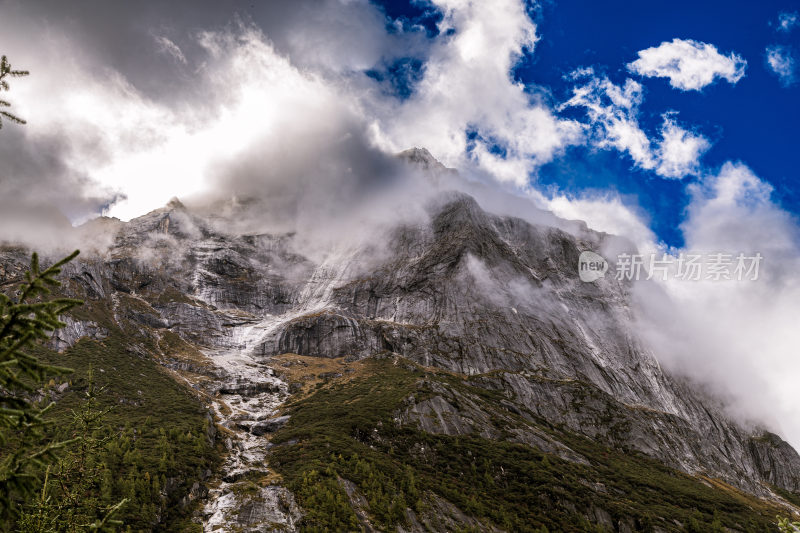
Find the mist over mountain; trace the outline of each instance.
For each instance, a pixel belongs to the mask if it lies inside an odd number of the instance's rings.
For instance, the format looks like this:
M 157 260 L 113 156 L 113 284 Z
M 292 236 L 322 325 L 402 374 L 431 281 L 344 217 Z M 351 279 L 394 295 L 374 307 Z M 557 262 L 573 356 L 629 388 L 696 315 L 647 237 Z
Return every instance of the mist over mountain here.
M 42 383 L 7 395 L 12 401 L 54 402 L 45 438 L 76 433 L 68 420 L 97 381 L 110 418 L 91 464 L 100 473 L 86 483 L 84 501 L 117 512 L 127 528 L 137 531 L 759 531 L 775 530 L 775 517 L 800 513 L 800 407 L 798 389 L 800 226 L 796 176 L 798 13 L 789 3 L 657 4 L 444 0 L 115 3 L 0 0 L 3 55 L 30 73 L 2 86 L 0 104 L 27 123 L 4 120 L 0 136 L 0 291 L 15 302 L 33 251 L 48 265 L 78 248 L 53 296 L 84 300 L 29 355 L 74 373 L 29 377 Z M 21 529 L 48 513 L 77 512 L 47 494 L 44 463 L 32 474 L 39 500 L 9 495 L 18 509 L 0 531 Z M 23 440 L 17 426 L 0 430 L 0 480 Z

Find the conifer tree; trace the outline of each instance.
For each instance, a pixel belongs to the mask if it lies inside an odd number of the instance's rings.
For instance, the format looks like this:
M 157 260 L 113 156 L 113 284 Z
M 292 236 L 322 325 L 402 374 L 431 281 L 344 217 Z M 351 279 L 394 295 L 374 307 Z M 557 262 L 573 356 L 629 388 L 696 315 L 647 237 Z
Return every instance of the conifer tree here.
M 123 523 L 112 518 L 128 500 L 124 499 L 113 505 L 103 504 L 103 482 L 105 474 L 110 472 L 108 466 L 100 461 L 102 453 L 113 437 L 105 431 L 104 418 L 111 409 L 98 408 L 98 395 L 102 394 L 104 388 L 95 389 L 93 373 L 90 368 L 88 377 L 89 383 L 81 409 L 73 410 L 70 431 L 73 437 L 53 465 L 48 465 L 40 496 L 27 507 L 18 523 L 20 533 L 74 533 L 86 531 L 113 531 Z
M 8 91 L 10 87 L 8 82 L 8 78 L 15 78 L 29 75 L 29 71 L 17 70 L 13 70 L 5 55 L 0 58 L 0 91 Z M 0 109 L 0 128 L 2 128 L 2 118 L 4 117 L 15 123 L 24 124 L 27 122 L 7 110 Z M 0 99 L 0 108 L 7 108 L 12 105 L 6 100 Z
M 37 253 L 32 254 L 30 269 L 12 295 L 0 294 L 0 444 L 10 450 L 0 462 L 0 519 L 17 513 L 14 502 L 32 495 L 47 464 L 53 461 L 55 450 L 66 445 L 69 441 L 41 444 L 41 431 L 45 423 L 43 416 L 53 404 L 36 400 L 36 392 L 47 376 L 67 374 L 71 369 L 45 364 L 30 352 L 35 344 L 47 339 L 52 332 L 66 325 L 58 317 L 79 304 L 80 300 L 49 297 L 52 288 L 60 285 L 56 278 L 63 266 L 79 254 L 75 252 L 46 269 L 41 270 Z

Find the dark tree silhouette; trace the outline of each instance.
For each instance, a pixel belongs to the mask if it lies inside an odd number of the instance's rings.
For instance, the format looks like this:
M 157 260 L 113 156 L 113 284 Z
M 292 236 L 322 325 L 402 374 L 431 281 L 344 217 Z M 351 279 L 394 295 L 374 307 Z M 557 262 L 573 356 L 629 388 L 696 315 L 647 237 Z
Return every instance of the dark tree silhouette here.
M 0 293 L 0 444 L 10 439 L 13 444 L 13 452 L 6 455 L 0 463 L 0 517 L 6 516 L 9 510 L 13 511 L 15 498 L 30 496 L 39 481 L 38 471 L 54 458 L 54 451 L 66 443 L 56 442 L 41 446 L 35 445 L 45 424 L 43 415 L 53 405 L 34 401 L 35 392 L 46 376 L 70 373 L 70 369 L 45 364 L 30 352 L 36 343 L 49 339 L 50 334 L 65 325 L 58 317 L 82 302 L 78 300 L 65 298 L 49 298 L 50 288 L 61 284 L 55 279 L 64 265 L 78 255 L 78 251 L 41 271 L 37 254 L 33 253 L 30 269 L 11 295 Z
M 17 70 L 13 70 L 5 55 L 4 54 L 0 60 L 0 91 L 8 91 L 10 87 L 8 82 L 8 78 L 15 78 L 29 75 L 29 71 Z M 2 119 L 3 117 L 17 124 L 25 124 L 26 121 L 6 110 L 0 109 L 0 128 L 2 128 Z M 7 108 L 12 105 L 6 100 L 0 99 L 0 108 Z

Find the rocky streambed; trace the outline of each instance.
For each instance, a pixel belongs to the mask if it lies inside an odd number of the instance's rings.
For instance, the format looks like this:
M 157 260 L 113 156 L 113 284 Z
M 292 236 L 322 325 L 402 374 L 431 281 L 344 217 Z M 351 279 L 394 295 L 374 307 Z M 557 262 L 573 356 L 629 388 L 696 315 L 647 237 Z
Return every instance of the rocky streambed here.
M 280 479 L 268 468 L 267 455 L 270 445 L 270 434 L 286 423 L 288 417 L 279 415 L 279 409 L 289 396 L 288 384 L 277 376 L 269 364 L 270 357 L 264 354 L 266 346 L 277 346 L 287 324 L 301 317 L 321 312 L 329 305 L 332 289 L 344 279 L 349 262 L 341 256 L 332 256 L 316 268 L 309 281 L 299 293 L 299 305 L 287 313 L 259 318 L 239 314 L 231 316 L 218 347 L 204 352 L 213 378 L 205 384 L 217 422 L 224 433 L 221 437 L 229 453 L 216 478 L 211 480 L 203 514 L 205 532 L 293 531 L 302 514 L 291 493 L 276 482 Z
M 232 346 L 207 351 L 206 355 L 217 380 L 208 384 L 208 392 L 227 453 L 223 466 L 212 480 L 203 511 L 203 524 L 205 532 L 262 531 L 293 531 L 301 513 L 290 492 L 275 482 L 277 478 L 267 464 L 270 433 L 282 426 L 289 417 L 277 415 L 279 408 L 288 396 L 288 385 L 274 374 L 266 359 L 255 355 L 259 344 L 281 321 L 273 319 L 267 319 L 260 322 L 232 327 Z

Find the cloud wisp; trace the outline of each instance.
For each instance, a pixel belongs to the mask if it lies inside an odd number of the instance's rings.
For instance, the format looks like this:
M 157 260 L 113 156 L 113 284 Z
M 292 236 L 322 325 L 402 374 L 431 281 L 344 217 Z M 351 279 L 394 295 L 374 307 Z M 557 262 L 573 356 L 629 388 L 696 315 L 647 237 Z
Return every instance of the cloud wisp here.
M 796 26 L 800 25 L 800 14 L 797 12 L 781 12 L 778 16 L 778 21 L 776 27 L 777 30 L 784 33 L 788 33 L 792 31 Z
M 664 42 L 657 46 L 638 51 L 638 59 L 626 65 L 629 71 L 643 77 L 654 77 L 667 78 L 671 86 L 684 91 L 701 90 L 718 79 L 724 79 L 733 85 L 744 77 L 747 63 L 742 57 L 734 53 L 727 55 L 720 54 L 714 45 L 687 39 L 685 40 L 676 38 L 669 42 Z
M 796 82 L 797 72 L 797 68 L 796 63 L 792 49 L 788 46 L 780 45 L 774 45 L 767 47 L 765 56 L 768 69 L 778 78 L 781 84 L 785 87 L 792 85 Z
M 375 116 L 376 133 L 381 145 L 392 151 L 414 146 L 425 146 L 446 165 L 454 167 L 476 167 L 505 183 L 524 188 L 528 186 L 531 172 L 554 158 L 568 146 L 582 142 L 581 126 L 574 121 L 559 118 L 541 98 L 526 92 L 524 87 L 511 78 L 510 71 L 525 51 L 532 51 L 538 40 L 535 23 L 527 16 L 523 3 L 516 0 L 503 0 L 493 3 L 440 0 L 433 3 L 444 14 L 439 26 L 442 37 L 432 42 L 421 79 L 417 82 L 414 93 L 406 100 L 389 106 L 386 101 L 370 99 L 371 113 Z
M 791 322 L 799 311 L 800 287 L 796 274 L 800 264 L 800 227 L 797 220 L 772 200 L 773 188 L 743 164 L 730 162 L 690 187 L 691 200 L 683 227 L 685 248 L 671 252 L 746 254 L 760 253 L 764 258 L 758 280 L 748 281 L 702 279 L 698 281 L 669 280 L 657 283 L 658 289 L 643 283 L 637 287 L 640 329 L 648 338 L 660 361 L 668 368 L 706 386 L 726 401 L 729 410 L 738 417 L 767 423 L 771 428 L 784 434 L 796 445 L 800 442 L 800 426 L 795 422 L 800 414 L 796 400 L 796 377 L 800 371 L 800 360 L 795 356 L 800 334 Z
M 661 177 L 677 179 L 696 174 L 700 168 L 700 158 L 710 146 L 709 141 L 701 135 L 685 129 L 678 124 L 674 112 L 663 115 L 659 138 L 653 143 L 639 123 L 639 108 L 643 100 L 643 89 L 640 83 L 628 78 L 623 85 L 616 85 L 606 77 L 596 75 L 592 69 L 584 69 L 572 77 L 583 82 L 574 87 L 572 97 L 560 106 L 561 110 L 572 107 L 585 109 L 588 122 L 587 126 L 590 142 L 602 149 L 614 149 L 628 154 L 637 167 L 652 171 Z

